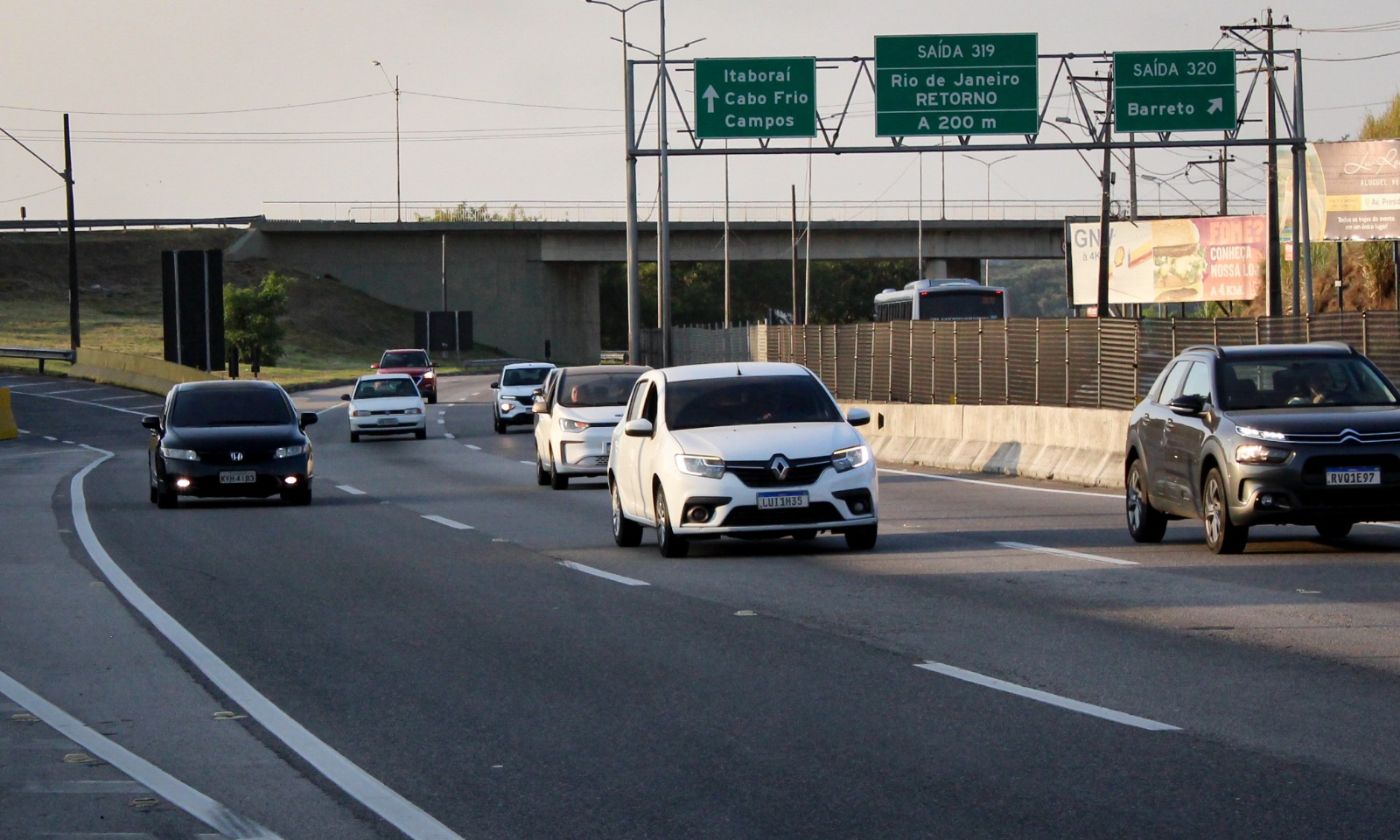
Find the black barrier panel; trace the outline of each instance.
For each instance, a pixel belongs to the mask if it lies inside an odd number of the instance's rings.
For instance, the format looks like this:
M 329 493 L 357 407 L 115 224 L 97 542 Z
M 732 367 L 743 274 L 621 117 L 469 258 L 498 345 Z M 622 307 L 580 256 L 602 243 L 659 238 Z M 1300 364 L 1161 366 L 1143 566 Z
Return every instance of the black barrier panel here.
M 208 371 L 222 369 L 224 361 L 222 252 L 218 250 L 204 251 L 162 251 L 162 288 L 164 335 L 164 357 L 168 361 Z
M 430 354 L 441 353 L 459 354 L 470 349 L 473 345 L 472 322 L 472 312 L 467 310 L 446 311 L 414 312 L 415 346 L 428 350 Z

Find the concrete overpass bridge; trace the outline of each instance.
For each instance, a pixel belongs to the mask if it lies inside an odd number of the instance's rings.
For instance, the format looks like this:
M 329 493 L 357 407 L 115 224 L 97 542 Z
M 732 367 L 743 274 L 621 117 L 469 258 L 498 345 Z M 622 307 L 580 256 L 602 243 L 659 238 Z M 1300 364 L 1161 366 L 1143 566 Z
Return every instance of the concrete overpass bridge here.
M 371 223 L 314 221 L 292 222 L 259 220 L 225 255 L 231 260 L 260 258 L 313 275 L 328 275 L 373 297 L 416 310 L 447 308 L 473 310 L 476 340 L 522 357 L 541 357 L 548 339 L 555 362 L 570 364 L 596 361 L 600 353 L 598 280 L 604 264 L 625 262 L 625 224 L 618 222 L 451 222 Z M 923 222 L 924 277 L 977 276 L 986 259 L 1061 259 L 1064 254 L 1064 223 L 1059 220 L 939 220 Z M 812 260 L 913 259 L 918 253 L 917 221 L 814 222 L 811 249 Z M 732 222 L 730 252 L 732 262 L 791 259 L 790 222 Z M 671 225 L 671 260 L 678 262 L 722 261 L 724 254 L 722 222 L 678 222 Z M 639 255 L 643 262 L 655 262 L 656 246 L 654 225 L 639 230 Z

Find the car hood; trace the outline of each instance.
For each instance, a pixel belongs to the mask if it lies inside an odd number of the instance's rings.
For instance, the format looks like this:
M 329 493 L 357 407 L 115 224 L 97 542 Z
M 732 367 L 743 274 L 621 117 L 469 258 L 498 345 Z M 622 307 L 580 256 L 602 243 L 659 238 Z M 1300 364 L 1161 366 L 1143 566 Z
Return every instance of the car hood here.
M 420 376 L 433 368 L 420 366 L 406 367 L 382 367 L 377 369 L 377 373 L 386 374 L 407 374 L 415 376 Z
M 625 405 L 612 406 L 574 407 L 558 406 L 558 416 L 566 417 L 596 425 L 615 425 L 620 423 L 626 409 Z
M 1231 411 L 1229 416 L 1236 426 L 1243 426 L 1290 435 L 1324 435 L 1337 434 L 1348 429 L 1360 433 L 1400 432 L 1400 406 L 1306 406 L 1274 409 Z
M 499 396 L 506 397 L 514 397 L 529 396 L 536 390 L 542 387 L 541 385 L 520 385 L 516 386 L 503 386 L 498 389 Z
M 195 450 L 230 447 L 263 448 L 274 448 L 279 446 L 300 444 L 306 441 L 305 435 L 294 426 L 286 425 L 268 426 L 179 427 L 167 429 L 162 441 L 162 445 L 175 448 L 186 448 Z
M 400 411 L 411 408 L 423 408 L 422 398 L 418 397 L 376 397 L 374 398 L 360 398 L 351 400 L 350 404 L 351 410 L 372 411 Z
M 790 458 L 826 457 L 836 450 L 864 443 L 858 432 L 846 423 L 824 422 L 819 423 L 791 423 L 712 427 L 674 431 L 672 435 L 686 453 L 698 455 L 716 455 L 728 461 L 765 461 L 779 452 Z

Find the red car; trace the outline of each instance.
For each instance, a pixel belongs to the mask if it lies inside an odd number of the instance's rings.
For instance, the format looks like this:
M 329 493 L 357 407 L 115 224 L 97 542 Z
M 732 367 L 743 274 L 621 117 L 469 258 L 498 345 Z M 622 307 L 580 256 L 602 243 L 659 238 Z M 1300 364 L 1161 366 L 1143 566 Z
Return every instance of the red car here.
M 429 404 L 437 403 L 437 377 L 434 366 L 424 349 L 391 349 L 384 352 L 379 363 L 370 367 L 381 373 L 404 373 L 412 377 L 420 393 Z

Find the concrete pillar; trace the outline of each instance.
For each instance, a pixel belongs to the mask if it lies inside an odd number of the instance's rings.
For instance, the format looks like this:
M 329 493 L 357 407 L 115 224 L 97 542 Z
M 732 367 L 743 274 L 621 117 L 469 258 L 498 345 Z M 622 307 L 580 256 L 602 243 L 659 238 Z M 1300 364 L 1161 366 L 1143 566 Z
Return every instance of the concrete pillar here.
M 924 259 L 924 267 L 920 277 L 926 279 L 940 279 L 957 278 L 981 280 L 983 271 L 982 260 L 974 258 L 939 258 L 929 257 Z

